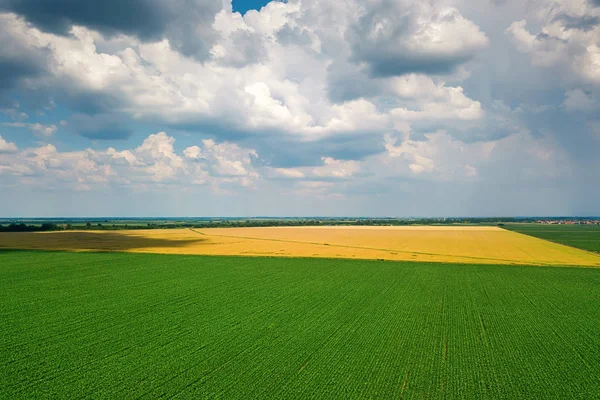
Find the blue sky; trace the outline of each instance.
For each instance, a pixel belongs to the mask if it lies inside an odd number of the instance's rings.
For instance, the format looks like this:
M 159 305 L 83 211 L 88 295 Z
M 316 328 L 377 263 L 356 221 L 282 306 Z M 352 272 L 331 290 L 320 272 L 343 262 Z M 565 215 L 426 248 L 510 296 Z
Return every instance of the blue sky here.
M 0 216 L 249 216 L 256 215 L 455 216 L 600 215 L 600 4 L 595 0 L 466 1 L 362 0 L 291 0 L 283 2 L 207 0 L 109 0 L 98 2 L 0 0 Z
M 243 15 L 249 10 L 260 10 L 264 6 L 270 2 L 267 0 L 232 0 L 232 6 L 233 12 L 238 12 Z

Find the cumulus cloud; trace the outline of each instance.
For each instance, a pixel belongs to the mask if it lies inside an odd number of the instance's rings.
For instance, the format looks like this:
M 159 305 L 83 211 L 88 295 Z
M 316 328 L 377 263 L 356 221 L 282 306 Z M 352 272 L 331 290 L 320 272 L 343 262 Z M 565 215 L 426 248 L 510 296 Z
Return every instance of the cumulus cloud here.
M 343 36 L 328 38 L 320 21 L 309 19 L 308 10 L 301 12 L 299 3 L 271 3 L 259 13 L 251 12 L 242 17 L 223 8 L 216 17 L 214 27 L 218 37 L 211 49 L 212 58 L 202 63 L 182 55 L 174 41 L 167 36 L 160 41 L 144 42 L 133 36 L 102 36 L 90 26 L 72 26 L 69 37 L 45 32 L 26 24 L 11 14 L 4 15 L 7 24 L 12 25 L 10 40 L 28 54 L 45 49 L 50 53 L 44 69 L 51 79 L 37 79 L 36 86 L 62 91 L 73 107 L 91 115 L 98 113 L 111 115 L 115 110 L 137 119 L 160 120 L 171 125 L 235 132 L 239 135 L 263 134 L 267 132 L 290 135 L 305 140 L 353 132 L 362 132 L 390 128 L 393 116 L 377 105 L 381 96 L 394 95 L 386 87 L 396 85 L 391 81 L 372 82 L 376 90 L 368 99 L 358 96 L 332 102 L 329 98 L 327 65 L 335 61 L 348 63 L 349 53 L 328 54 L 316 44 L 329 40 L 344 40 Z M 438 48 L 438 39 L 430 37 L 440 24 L 444 27 L 465 24 L 475 26 L 453 11 L 437 15 L 433 26 L 426 21 L 426 27 L 415 28 L 430 47 L 416 46 L 427 53 L 454 54 L 463 50 Z M 127 137 L 128 128 L 99 122 L 94 124 L 80 123 L 79 133 L 92 139 Z M 295 30 L 313 38 L 309 41 L 279 43 L 277 39 L 285 29 Z M 457 108 L 452 92 L 463 96 L 461 87 L 445 88 L 443 82 L 432 84 L 446 93 L 446 100 L 439 97 L 436 102 L 454 102 L 449 107 Z M 474 105 L 464 101 L 466 109 L 458 118 L 478 112 L 468 109 Z M 406 107 L 407 111 L 424 107 L 413 97 L 414 104 Z M 407 12 L 412 14 L 414 5 L 406 4 Z M 300 62 L 309 67 L 295 68 Z M 453 65 L 461 64 L 457 58 Z
M 175 186 L 182 189 L 201 186 L 216 192 L 261 188 L 260 193 L 298 193 L 324 197 L 366 193 L 412 193 L 419 190 L 417 183 L 472 185 L 500 181 L 510 189 L 537 179 L 556 184 L 568 176 L 586 176 L 588 180 L 597 179 L 598 116 L 598 24 L 600 10 L 593 1 L 536 0 L 532 8 L 521 2 L 498 4 L 457 1 L 334 0 L 271 2 L 260 10 L 234 14 L 228 0 L 136 0 L 120 6 L 119 16 L 110 11 L 115 1 L 86 5 L 63 0 L 51 2 L 0 0 L 0 83 L 0 125 L 31 130 L 18 147 L 4 139 L 0 160 L 2 185 L 66 187 L 79 190 L 118 186 L 141 189 Z M 147 130 L 154 133 L 140 142 L 132 133 Z M 110 149 L 101 140 L 121 140 Z M 72 151 L 60 150 L 69 140 Z
M 425 134 L 425 140 L 414 140 L 408 134 L 401 137 L 386 135 L 384 140 L 386 152 L 366 160 L 363 168 L 390 176 L 445 182 L 470 182 L 493 181 L 501 185 L 516 179 L 520 181 L 533 181 L 537 179 L 552 179 L 569 176 L 567 156 L 557 143 L 547 138 L 537 138 L 526 132 L 517 132 L 502 138 L 486 142 L 466 143 L 456 139 L 443 130 Z M 497 168 L 502 165 L 502 169 Z
M 5 140 L 0 135 L 0 153 L 12 153 L 17 151 L 17 147 L 15 143 L 9 142 Z
M 174 137 L 169 137 L 164 131 L 148 136 L 140 146 L 135 149 L 135 154 L 137 163 L 145 168 L 150 174 L 153 180 L 159 182 L 174 178 L 183 166 L 183 159 L 175 153 L 173 145 L 175 141 Z
M 361 163 L 353 160 L 339 160 L 332 157 L 321 157 L 321 165 L 313 167 L 285 168 L 271 168 L 264 172 L 266 175 L 276 179 L 302 180 L 311 181 L 324 181 L 347 180 L 357 175 L 360 171 Z
M 198 146 L 194 145 L 196 146 L 191 146 L 187 148 L 183 151 L 184 156 L 190 159 L 192 159 L 196 160 L 201 158 L 202 153 L 202 149 Z
M 477 143 L 467 144 L 453 138 L 444 131 L 438 131 L 433 133 L 426 134 L 426 140 L 414 140 L 407 134 L 400 138 L 388 135 L 384 138 L 386 152 L 377 158 L 377 162 L 385 164 L 398 174 L 406 176 L 420 176 L 427 175 L 428 179 L 443 180 L 461 180 L 474 178 L 478 175 L 476 166 L 487 161 L 496 146 L 496 142 Z
M 82 26 L 92 29 L 108 36 L 132 35 L 146 41 L 154 41 L 166 36 L 174 46 L 185 54 L 196 56 L 201 59 L 206 59 L 215 36 L 212 26 L 215 16 L 222 8 L 221 0 L 131 0 L 125 2 L 118 0 L 83 2 L 68 0 L 1 0 L 0 11 L 15 13 L 36 26 L 43 31 L 63 35 L 71 34 L 73 27 Z
M 349 161 L 337 160 L 330 157 L 322 157 L 323 165 L 312 170 L 313 174 L 318 177 L 334 178 L 341 179 L 350 178 L 358 172 L 360 168 L 358 162 L 354 161 Z
M 254 150 L 242 148 L 236 144 L 228 143 L 217 144 L 212 140 L 202 140 L 203 146 L 203 157 L 207 162 L 209 167 L 216 176 L 225 176 L 229 177 L 244 176 L 250 176 L 254 177 L 258 176 L 251 170 L 252 161 L 259 156 Z
M 57 129 L 56 125 L 44 125 L 39 123 L 35 123 L 33 124 L 29 124 L 29 127 L 33 133 L 41 136 L 48 137 L 52 136 L 56 133 Z
M 462 16 L 457 9 L 444 7 L 438 8 L 431 3 L 415 1 L 370 0 L 361 3 L 361 13 L 356 22 L 349 27 L 348 36 L 350 41 L 353 61 L 367 63 L 372 76 L 395 76 L 417 72 L 424 73 L 443 74 L 451 72 L 459 65 L 468 61 L 488 45 L 488 39 L 476 24 Z
M 467 143 L 457 139 L 444 130 L 426 133 L 422 140 L 413 139 L 410 134 L 398 135 L 387 134 L 382 139 L 385 151 L 365 158 L 359 161 L 344 161 L 326 157 L 321 160 L 321 165 L 314 167 L 282 168 L 266 168 L 262 172 L 268 181 L 291 182 L 293 193 L 310 196 L 342 196 L 346 193 L 363 194 L 368 193 L 370 197 L 417 190 L 424 181 L 434 185 L 484 185 L 493 181 L 499 188 L 508 185 L 530 186 L 533 182 L 564 180 L 576 173 L 567 153 L 552 138 L 536 137 L 525 131 L 517 131 L 507 136 L 490 141 Z
M 568 111 L 573 112 L 581 111 L 584 112 L 589 112 L 598 109 L 599 103 L 594 97 L 592 93 L 583 91 L 582 89 L 575 89 L 565 92 L 565 99 L 563 103 L 564 108 Z
M 11 89 L 23 83 L 26 84 L 28 79 L 37 78 L 45 74 L 45 67 L 48 63 L 47 59 L 50 55 L 48 50 L 34 45 L 29 38 L 25 37 L 22 24 L 15 20 L 13 16 L 4 14 L 0 14 L 0 43 L 3 43 L 0 47 L 0 91 Z M 23 40 L 15 41 L 14 36 L 20 36 Z
M 42 147 L 25 149 L 19 152 L 11 154 L 4 154 L 0 156 L 0 180 L 8 187 L 15 186 L 24 187 L 28 186 L 41 187 L 49 187 L 78 190 L 88 189 L 92 185 L 105 183 L 113 173 L 110 165 L 97 163 L 94 159 L 95 155 L 91 150 L 60 153 L 55 146 L 49 144 Z
M 600 48 L 598 44 L 598 37 L 600 33 L 600 8 L 596 8 L 585 2 L 556 2 L 548 0 L 542 3 L 540 17 L 533 18 L 535 22 L 541 23 L 542 27 L 538 33 L 531 32 L 528 28 L 528 21 L 524 19 L 513 22 L 505 31 L 511 37 L 519 51 L 531 55 L 531 60 L 534 65 L 545 68 L 558 68 L 570 80 L 596 85 L 600 84 Z
M 116 1 L 92 2 L 87 4 L 65 0 L 41 1 L 3 0 L 0 6 L 1 10 L 14 12 L 25 17 L 29 21 L 47 31 L 55 33 L 68 34 L 73 25 L 84 25 L 111 34 L 118 32 L 134 32 L 144 36 L 152 36 L 162 33 L 166 27 L 165 20 L 165 10 L 159 2 L 151 0 L 134 0 L 124 4 Z
M 395 119 L 403 121 L 407 121 L 425 119 L 440 119 L 475 120 L 483 117 L 483 111 L 480 103 L 471 99 L 464 95 L 462 88 L 459 87 L 455 88 L 446 88 L 441 98 L 434 99 L 422 102 L 419 110 L 410 110 L 404 107 L 394 109 L 390 112 Z
M 10 122 L 8 123 L 2 123 L 3 126 L 15 128 L 27 128 L 35 135 L 41 137 L 45 137 L 47 138 L 52 136 L 56 133 L 58 129 L 56 125 L 52 124 L 47 125 L 39 123 Z
M 52 143 L 42 147 L 29 148 L 19 151 L 15 144 L 0 139 L 0 176 L 10 182 L 16 179 L 24 185 L 55 185 L 58 190 L 62 187 L 84 190 L 88 190 L 100 185 L 119 185 L 124 186 L 178 184 L 209 184 L 216 188 L 221 185 L 251 187 L 258 178 L 253 162 L 257 156 L 256 152 L 227 142 L 217 143 L 212 140 L 203 140 L 203 148 L 192 146 L 185 149 L 181 156 L 174 148 L 175 139 L 164 132 L 149 135 L 138 147 L 118 151 L 110 147 L 104 150 L 59 151 Z
M 274 177 L 278 178 L 295 179 L 300 179 L 305 177 L 306 176 L 301 170 L 294 168 L 274 168 L 272 172 L 273 172 Z

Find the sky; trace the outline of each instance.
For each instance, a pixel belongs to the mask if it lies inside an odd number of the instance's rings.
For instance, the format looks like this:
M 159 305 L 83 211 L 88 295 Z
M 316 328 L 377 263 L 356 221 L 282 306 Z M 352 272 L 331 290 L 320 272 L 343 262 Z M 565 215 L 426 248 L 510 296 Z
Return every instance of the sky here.
M 0 217 L 103 216 L 385 216 L 396 217 L 600 215 L 600 0 L 416 0 L 304 0 L 272 1 L 186 0 L 112 0 L 80 2 L 69 0 L 0 0 Z
M 259 10 L 270 2 L 269 0 L 233 0 L 232 3 L 232 12 L 238 12 L 243 15 L 249 10 Z

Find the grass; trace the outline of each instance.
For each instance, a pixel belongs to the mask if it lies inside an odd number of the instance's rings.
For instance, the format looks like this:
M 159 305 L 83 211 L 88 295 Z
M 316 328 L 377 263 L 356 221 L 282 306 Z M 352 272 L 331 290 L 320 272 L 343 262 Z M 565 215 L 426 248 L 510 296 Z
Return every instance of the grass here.
M 516 232 L 562 244 L 589 251 L 600 253 L 600 225 L 564 225 L 528 224 L 523 223 L 519 224 L 506 224 L 505 228 Z
M 153 398 L 161 396 L 183 398 L 320 398 L 325 399 L 378 398 L 511 398 L 600 398 L 600 269 L 528 267 L 318 259 L 216 257 L 140 254 L 3 251 L 0 256 L 0 398 Z

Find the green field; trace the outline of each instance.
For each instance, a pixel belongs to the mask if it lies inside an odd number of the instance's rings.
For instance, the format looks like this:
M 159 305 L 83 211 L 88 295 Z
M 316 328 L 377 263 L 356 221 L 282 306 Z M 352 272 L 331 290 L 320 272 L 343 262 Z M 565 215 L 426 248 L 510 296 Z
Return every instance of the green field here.
M 183 398 L 399 398 L 600 398 L 600 269 L 462 265 L 341 260 L 179 256 L 135 254 L 0 251 L 0 398 L 127 398 L 168 396 Z
M 594 252 L 600 252 L 600 225 L 569 225 L 521 223 L 522 224 L 506 224 L 504 228 L 517 232 L 547 240 L 558 243 Z

